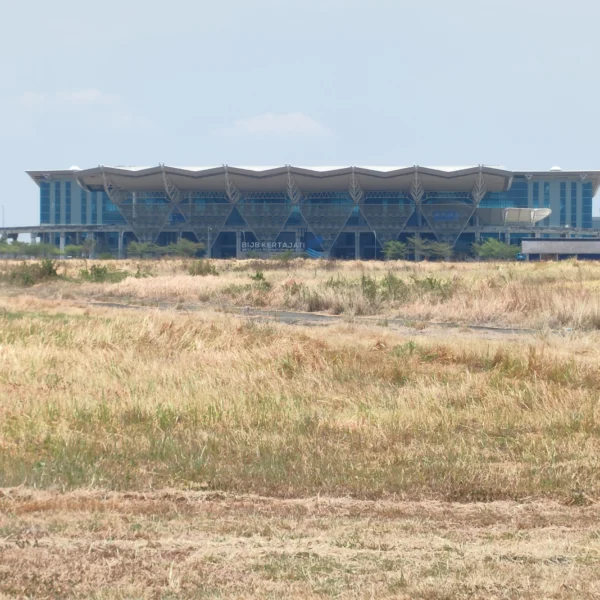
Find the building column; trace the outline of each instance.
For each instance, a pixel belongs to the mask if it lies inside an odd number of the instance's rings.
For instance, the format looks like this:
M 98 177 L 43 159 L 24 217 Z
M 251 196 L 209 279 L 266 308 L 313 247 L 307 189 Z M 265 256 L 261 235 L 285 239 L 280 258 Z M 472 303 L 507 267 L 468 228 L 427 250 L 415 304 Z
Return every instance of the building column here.
M 478 243 L 480 243 L 481 239 L 481 233 L 480 231 L 476 231 L 474 235 L 475 235 L 475 241 Z
M 123 259 L 124 257 L 124 231 L 119 231 L 118 234 L 118 259 Z
M 300 252 L 302 241 L 302 234 L 300 230 L 296 228 L 295 233 L 295 250 L 296 252 Z
M 355 260 L 359 260 L 361 259 L 360 246 L 360 233 L 359 231 L 355 231 Z
M 81 245 L 81 232 L 76 232 L 75 237 L 75 241 L 76 245 Z
M 90 259 L 94 259 L 96 256 L 96 240 L 95 233 L 93 232 L 89 232 L 87 238 L 85 238 L 90 240 Z
M 211 234 L 212 232 L 212 228 L 208 227 L 207 228 L 207 237 L 206 254 L 206 258 L 211 258 L 212 256 L 212 238 Z
M 414 257 L 415 261 L 419 261 L 421 259 L 421 255 L 416 246 L 415 249 L 415 253 L 414 251 L 415 256 Z M 420 240 L 421 238 L 420 234 L 418 231 L 414 236 L 416 240 Z
M 511 241 L 511 236 L 510 231 L 506 231 L 505 234 L 505 243 L 509 245 L 510 245 Z
M 59 244 L 60 254 L 61 258 L 65 259 L 65 241 L 66 235 L 64 231 L 61 231 L 59 237 Z
M 240 259 L 242 255 L 241 246 L 242 236 L 242 232 L 238 229 L 236 232 L 236 258 Z
M 132 195 L 132 215 L 134 219 L 137 217 L 137 192 L 133 192 Z
M 36 244 L 37 242 L 37 238 L 35 233 L 33 232 L 31 233 L 30 234 L 30 243 L 32 244 Z

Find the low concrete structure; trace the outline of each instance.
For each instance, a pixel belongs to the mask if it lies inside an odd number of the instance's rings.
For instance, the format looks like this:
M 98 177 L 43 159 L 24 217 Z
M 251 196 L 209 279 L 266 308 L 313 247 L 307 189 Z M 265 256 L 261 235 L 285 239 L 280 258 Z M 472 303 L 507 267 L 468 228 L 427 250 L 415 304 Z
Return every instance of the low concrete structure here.
M 600 260 L 600 239 L 581 239 L 567 238 L 565 239 L 526 239 L 522 240 L 522 253 L 529 259 L 537 259 L 546 256 L 554 257 L 558 259 L 563 258 L 575 257 Z

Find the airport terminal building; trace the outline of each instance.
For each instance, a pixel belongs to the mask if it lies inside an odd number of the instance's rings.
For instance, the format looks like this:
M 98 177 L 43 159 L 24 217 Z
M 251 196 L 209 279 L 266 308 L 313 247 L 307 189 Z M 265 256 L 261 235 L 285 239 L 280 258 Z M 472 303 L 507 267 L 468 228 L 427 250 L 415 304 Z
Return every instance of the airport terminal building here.
M 340 258 L 379 258 L 386 241 L 420 237 L 450 244 L 456 253 L 468 253 L 472 243 L 491 236 L 510 243 L 518 243 L 525 238 L 600 237 L 600 230 L 592 228 L 592 200 L 600 184 L 600 171 L 563 171 L 557 167 L 547 171 L 515 171 L 481 165 L 469 167 L 263 167 L 172 167 L 161 165 L 154 167 L 99 167 L 83 169 L 27 171 L 40 190 L 40 224 L 33 227 L 6 228 L 4 234 L 14 236 L 29 231 L 35 238 L 61 246 L 80 243 L 90 235 L 105 248 L 123 257 L 131 240 L 166 245 L 182 237 L 205 244 L 209 256 L 219 258 L 290 251 Z

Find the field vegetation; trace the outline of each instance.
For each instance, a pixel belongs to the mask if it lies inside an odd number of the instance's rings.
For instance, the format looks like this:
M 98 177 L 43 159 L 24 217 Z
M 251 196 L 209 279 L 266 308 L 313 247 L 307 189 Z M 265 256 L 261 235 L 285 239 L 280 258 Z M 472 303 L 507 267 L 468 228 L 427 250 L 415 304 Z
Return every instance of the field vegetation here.
M 285 257 L 272 260 L 213 261 L 200 259 L 97 261 L 104 275 L 86 276 L 95 261 L 79 260 L 56 261 L 52 263 L 58 275 L 34 292 L 51 300 L 71 297 L 145 305 L 165 304 L 195 306 L 247 307 L 325 313 L 350 317 L 371 316 L 429 322 L 457 323 L 503 327 L 593 330 L 600 328 L 600 264 L 593 262 L 566 261 L 559 263 L 461 263 L 388 261 L 384 262 L 320 261 Z M 0 282 L 18 283 L 22 270 L 38 269 L 36 261 L 0 261 Z M 38 280 L 33 276 L 20 281 L 24 285 L 34 285 Z
M 0 271 L 0 594 L 25 597 L 252 597 L 557 598 L 598 596 L 600 465 L 600 265 L 589 263 L 496 264 L 311 262 L 303 260 L 203 262 L 191 260 L 3 262 Z M 331 312 L 343 317 L 323 326 L 289 325 L 264 317 L 227 312 L 229 305 Z M 521 331 L 480 331 L 475 324 L 529 328 Z M 99 305 L 99 300 L 118 300 L 122 308 Z M 463 324 L 450 329 L 430 324 L 443 321 Z M 14 273 L 35 273 L 31 282 Z M 391 318 L 400 315 L 409 319 L 399 325 Z

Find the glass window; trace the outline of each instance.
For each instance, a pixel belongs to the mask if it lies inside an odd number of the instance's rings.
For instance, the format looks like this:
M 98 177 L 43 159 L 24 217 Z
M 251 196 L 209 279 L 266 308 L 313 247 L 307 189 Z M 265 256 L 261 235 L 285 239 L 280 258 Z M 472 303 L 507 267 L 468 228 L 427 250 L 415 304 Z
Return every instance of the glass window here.
M 61 224 L 61 182 L 57 181 L 54 187 L 54 220 L 55 224 Z
M 511 187 L 508 191 L 502 192 L 488 192 L 479 205 L 482 208 L 511 208 L 515 207 L 528 208 L 528 184 L 526 179 L 520 177 L 514 179 Z
M 102 220 L 103 224 L 125 224 L 126 222 L 124 218 L 116 205 L 113 203 L 105 192 L 102 192 Z
M 560 182 L 560 226 L 566 226 L 566 182 Z
M 97 216 L 98 212 L 97 207 L 98 200 L 97 195 L 98 197 L 98 192 L 92 192 L 91 197 L 92 195 L 91 202 L 91 224 L 97 224 Z
M 577 227 L 577 183 L 572 181 L 571 186 L 571 217 L 570 219 L 571 223 L 571 227 Z
M 255 204 L 262 203 L 289 203 L 290 201 L 288 195 L 284 191 L 280 192 L 242 192 L 242 202 Z
M 46 182 L 42 182 L 40 185 L 40 224 L 46 224 L 50 223 L 50 184 Z
M 582 227 L 587 228 L 592 228 L 592 207 L 593 191 L 593 187 L 591 182 L 584 182 L 582 185 Z
M 67 181 L 65 184 L 65 224 L 71 224 L 71 182 Z
M 81 223 L 83 224 L 87 224 L 87 192 L 81 188 L 80 192 L 81 208 Z
M 550 208 L 550 183 L 548 182 L 544 182 L 544 208 Z M 547 218 L 543 219 L 542 224 L 544 227 L 548 227 L 550 223 L 550 217 L 545 217 Z
M 539 182 L 534 182 L 533 185 L 533 208 L 539 208 Z
M 353 201 L 349 193 L 344 191 L 333 191 L 331 192 L 308 192 L 304 194 L 304 203 L 309 204 L 340 204 L 342 205 L 353 204 Z

